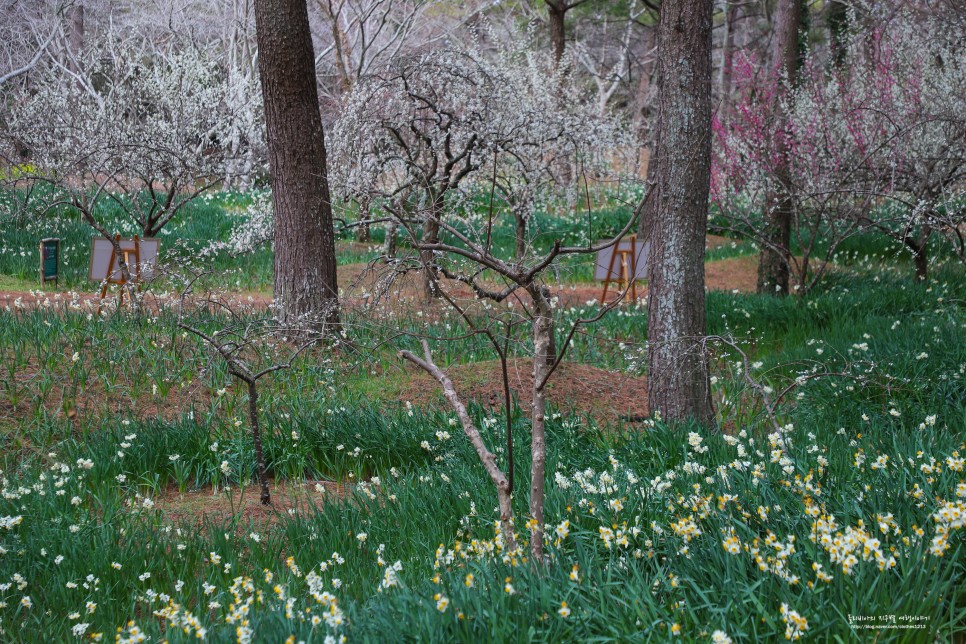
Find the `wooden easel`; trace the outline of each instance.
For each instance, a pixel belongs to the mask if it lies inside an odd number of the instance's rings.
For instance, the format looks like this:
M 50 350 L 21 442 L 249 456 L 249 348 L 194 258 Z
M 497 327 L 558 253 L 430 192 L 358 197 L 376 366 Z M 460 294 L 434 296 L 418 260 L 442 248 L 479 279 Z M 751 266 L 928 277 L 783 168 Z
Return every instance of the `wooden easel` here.
M 117 260 L 117 250 L 120 246 L 121 239 L 120 235 L 116 234 L 108 266 L 108 274 L 102 285 L 98 310 L 98 315 L 100 315 L 109 284 L 120 284 L 118 299 L 118 308 L 124 305 L 124 287 L 128 283 L 118 265 L 118 271 L 114 270 Z M 140 284 L 138 278 L 140 274 L 140 246 L 139 237 L 135 234 L 133 250 L 122 250 L 124 262 L 128 268 L 128 272 L 135 275 L 134 279 L 138 284 L 140 290 Z M 113 277 L 116 273 L 119 277 Z
M 636 264 L 638 251 L 636 240 L 636 235 L 632 235 L 627 238 L 630 243 L 630 248 L 622 248 L 623 239 L 617 243 L 616 247 L 610 258 L 607 274 L 603 281 L 603 291 L 600 303 L 606 302 L 607 293 L 611 282 L 618 282 L 622 291 L 629 285 L 632 302 L 637 300 L 636 286 L 637 278 L 637 268 Z M 619 254 L 620 268 L 617 280 L 610 279 L 614 273 L 615 263 L 618 259 Z

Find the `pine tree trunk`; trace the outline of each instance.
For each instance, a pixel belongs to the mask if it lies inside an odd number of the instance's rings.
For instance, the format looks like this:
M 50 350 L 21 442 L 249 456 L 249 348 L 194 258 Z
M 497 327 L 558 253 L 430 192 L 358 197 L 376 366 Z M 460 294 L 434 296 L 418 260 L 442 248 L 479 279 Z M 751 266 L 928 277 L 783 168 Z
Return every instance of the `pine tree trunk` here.
M 772 186 L 766 196 L 766 204 L 764 216 L 765 237 L 769 244 L 762 246 L 759 258 L 757 289 L 761 294 L 786 295 L 789 291 L 790 242 L 793 207 L 790 172 L 787 145 L 784 137 L 787 126 L 787 117 L 781 103 L 784 94 L 783 75 L 789 86 L 796 84 L 799 56 L 799 33 L 802 19 L 801 0 L 779 0 L 775 30 L 775 44 L 772 54 L 772 77 L 770 81 L 776 85 L 775 97 L 771 109 L 774 121 L 772 129 L 776 154 L 776 165 L 772 179 Z
M 565 1 L 562 0 L 558 2 L 547 2 L 549 12 L 548 16 L 550 32 L 551 47 L 555 64 L 559 65 L 564 53 L 566 44 L 565 21 L 566 12 L 568 8 Z
M 648 147 L 650 135 L 649 128 L 651 123 L 649 102 L 653 77 L 656 65 L 652 62 L 641 67 L 640 76 L 636 87 L 634 101 L 634 109 L 632 115 L 631 130 L 637 142 L 641 147 L 638 157 L 638 165 L 637 170 L 640 177 L 650 176 L 650 161 L 652 148 Z M 656 38 L 656 27 L 648 30 L 645 42 L 645 48 L 648 52 L 653 48 Z
M 80 63 L 80 59 L 83 53 L 86 29 L 85 28 L 85 8 L 82 0 L 78 0 L 70 5 L 67 15 L 69 22 L 67 62 L 67 67 L 72 71 L 76 73 L 81 73 Z
M 317 91 L 313 48 L 305 0 L 255 0 L 258 63 L 263 97 L 275 216 L 274 249 L 274 290 L 276 314 L 284 323 L 315 328 L 338 322 L 337 279 L 333 223 L 327 175 L 325 145 Z
M 653 254 L 649 269 L 648 360 L 648 392 L 650 409 L 669 422 L 692 418 L 707 425 L 713 422 L 708 371 L 702 343 L 705 332 L 704 260 L 710 179 L 712 66 L 711 61 L 713 0 L 664 0 L 661 6 L 658 70 L 659 103 L 654 161 L 656 194 L 652 194 L 648 216 Z
M 737 23 L 739 4 L 725 0 L 726 11 L 724 39 L 722 47 L 722 62 L 719 87 L 719 94 L 720 106 L 718 110 L 718 120 L 723 125 L 728 121 L 730 114 L 733 73 L 733 55 L 736 37 L 735 31 Z

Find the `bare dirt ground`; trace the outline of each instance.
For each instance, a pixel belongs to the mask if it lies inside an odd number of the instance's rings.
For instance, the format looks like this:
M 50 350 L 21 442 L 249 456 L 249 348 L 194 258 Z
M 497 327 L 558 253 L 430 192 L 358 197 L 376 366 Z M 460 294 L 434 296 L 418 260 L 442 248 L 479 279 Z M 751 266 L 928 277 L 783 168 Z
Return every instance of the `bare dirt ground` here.
M 283 515 L 311 513 L 328 500 L 343 498 L 348 490 L 347 484 L 328 481 L 272 481 L 270 485 L 272 504 L 266 507 L 260 503 L 260 487 L 256 484 L 247 484 L 244 489 L 236 486 L 227 491 L 223 488 L 215 492 L 210 485 L 181 494 L 176 487 L 169 488 L 155 502 L 168 521 L 175 525 L 185 522 L 201 527 L 207 521 L 218 524 L 227 520 L 237 521 L 236 531 L 248 531 L 252 526 L 263 529 L 273 526 Z
M 599 421 L 614 422 L 622 418 L 644 417 L 648 414 L 646 378 L 600 369 L 589 365 L 562 363 L 552 376 L 547 388 L 548 399 L 559 409 L 585 413 Z M 450 367 L 446 371 L 464 403 L 473 401 L 493 409 L 495 413 L 504 407 L 504 393 L 500 365 L 497 360 Z M 418 406 L 446 404 L 441 395 L 439 384 L 427 374 L 410 367 L 410 375 L 400 394 L 400 399 L 409 401 Z M 524 410 L 529 410 L 533 384 L 531 360 L 520 359 L 508 362 L 509 383 L 515 402 Z

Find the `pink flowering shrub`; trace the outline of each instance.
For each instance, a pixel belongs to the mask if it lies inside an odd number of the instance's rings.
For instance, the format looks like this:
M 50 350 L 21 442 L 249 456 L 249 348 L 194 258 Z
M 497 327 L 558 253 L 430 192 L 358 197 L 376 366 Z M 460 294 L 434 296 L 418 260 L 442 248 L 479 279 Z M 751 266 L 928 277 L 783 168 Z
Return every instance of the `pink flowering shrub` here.
M 878 231 L 904 243 L 924 263 L 928 238 L 937 231 L 951 236 L 962 256 L 963 184 L 966 172 L 966 74 L 961 42 L 947 25 L 904 16 L 867 32 L 854 33 L 843 66 L 829 70 L 815 53 L 808 55 L 794 87 L 782 87 L 783 79 L 768 77 L 752 54 L 741 51 L 735 58 L 734 75 L 738 98 L 727 120 L 714 120 L 715 148 L 712 175 L 712 198 L 731 228 L 758 240 L 762 232 L 761 213 L 768 190 L 790 189 L 795 211 L 792 239 L 792 272 L 803 289 L 814 283 L 841 240 L 859 232 Z M 786 189 L 776 184 L 774 177 L 781 153 L 786 153 L 792 181 Z M 809 258 L 819 254 L 819 269 L 809 278 Z

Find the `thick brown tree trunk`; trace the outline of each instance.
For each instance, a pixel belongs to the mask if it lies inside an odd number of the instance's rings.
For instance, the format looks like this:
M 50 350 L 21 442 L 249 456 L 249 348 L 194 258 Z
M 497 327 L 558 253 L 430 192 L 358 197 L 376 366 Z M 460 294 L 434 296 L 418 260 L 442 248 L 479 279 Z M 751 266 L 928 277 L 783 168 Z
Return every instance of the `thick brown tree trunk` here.
M 650 211 L 648 215 L 653 256 L 649 268 L 648 363 L 648 392 L 650 409 L 669 422 L 693 418 L 706 425 L 713 422 L 708 371 L 703 345 L 705 333 L 704 259 L 710 179 L 712 66 L 711 61 L 713 0 L 664 0 L 661 5 L 658 70 L 659 102 L 654 160 L 657 164 Z
M 317 91 L 313 48 L 305 0 L 254 0 L 259 72 L 263 96 L 275 215 L 274 250 L 274 291 L 276 314 L 284 323 L 318 328 L 325 323 L 338 323 L 337 281 L 333 223 L 327 175 L 325 145 Z
M 589 1 L 587 0 L 544 0 L 548 8 L 548 20 L 549 24 L 551 45 L 555 63 L 559 64 L 563 56 L 566 45 L 566 31 L 565 20 L 567 12 L 576 7 Z
M 652 149 L 648 146 L 650 135 L 648 129 L 651 124 L 650 114 L 651 110 L 651 89 L 656 65 L 652 60 L 642 65 L 635 93 L 631 125 L 631 130 L 637 143 L 641 145 L 638 157 L 638 175 L 642 177 L 649 176 L 649 163 Z M 656 27 L 651 27 L 647 33 L 645 43 L 646 52 L 652 50 L 656 39 Z
M 549 22 L 551 46 L 555 63 L 559 65 L 564 53 L 566 41 L 565 24 L 565 18 L 568 8 L 565 1 L 551 2 L 548 0 L 547 4 L 549 12 L 548 18 Z
M 787 147 L 784 136 L 786 129 L 787 118 L 781 102 L 785 92 L 778 88 L 771 109 L 774 121 L 773 131 L 775 139 L 776 161 L 771 187 L 767 195 L 764 215 L 765 239 L 767 243 L 762 245 L 759 260 L 757 287 L 759 293 L 786 295 L 789 291 L 790 237 L 794 203 L 791 194 L 791 180 Z M 776 17 L 775 42 L 772 54 L 772 82 L 779 88 L 784 87 L 782 74 L 790 87 L 796 83 L 799 52 L 799 31 L 802 19 L 802 6 L 800 0 L 779 0 Z
M 80 60 L 83 53 L 85 36 L 85 8 L 83 2 L 78 0 L 70 6 L 67 15 L 69 21 L 68 42 L 69 48 L 67 54 L 67 67 L 72 71 L 76 73 L 81 73 L 81 67 Z
M 331 1 L 317 1 L 324 16 L 330 21 L 332 41 L 335 48 L 336 67 L 339 77 L 339 85 L 342 93 L 346 94 L 352 89 L 352 79 L 347 62 L 351 56 L 351 47 L 347 36 L 341 25 L 342 16 L 340 11 L 336 12 L 332 6 Z

